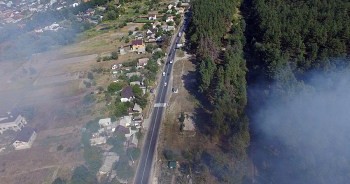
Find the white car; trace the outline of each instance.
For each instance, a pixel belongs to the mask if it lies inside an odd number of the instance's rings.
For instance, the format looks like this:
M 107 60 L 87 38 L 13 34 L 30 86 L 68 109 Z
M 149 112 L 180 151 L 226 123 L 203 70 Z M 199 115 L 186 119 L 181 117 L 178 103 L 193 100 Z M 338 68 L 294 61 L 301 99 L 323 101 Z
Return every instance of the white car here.
M 165 72 L 163 72 L 162 75 L 165 76 Z
M 174 63 L 173 62 L 173 60 L 170 60 L 170 64 Z
M 165 81 L 164 86 L 167 86 L 167 83 Z

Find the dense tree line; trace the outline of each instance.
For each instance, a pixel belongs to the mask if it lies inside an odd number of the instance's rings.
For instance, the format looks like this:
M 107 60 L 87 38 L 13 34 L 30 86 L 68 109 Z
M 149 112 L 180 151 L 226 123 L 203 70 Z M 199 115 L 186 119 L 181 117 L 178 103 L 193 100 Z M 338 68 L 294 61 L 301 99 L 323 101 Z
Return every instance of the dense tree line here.
M 246 160 L 246 151 L 250 140 L 248 124 L 248 120 L 245 114 L 245 108 L 247 103 L 246 82 L 245 78 L 247 70 L 244 58 L 243 49 L 245 42 L 244 36 L 245 22 L 239 18 L 237 9 L 240 5 L 241 1 L 225 0 L 197 0 L 192 3 L 192 19 L 189 30 L 190 48 L 197 54 L 199 79 L 200 83 L 199 88 L 199 92 L 207 98 L 204 99 L 209 99 L 209 109 L 211 112 L 211 122 L 213 136 L 218 137 L 226 152 L 227 150 L 234 162 Z M 222 182 L 227 182 L 238 181 L 243 176 L 244 168 L 236 166 L 229 169 L 232 174 L 230 177 L 222 176 L 216 176 Z M 238 169 L 242 172 L 237 172 Z
M 271 100 L 265 99 L 275 99 L 272 103 L 277 103 L 287 104 L 301 92 L 310 91 L 323 91 L 311 81 L 310 74 L 325 75 L 333 71 L 343 70 L 349 65 L 350 43 L 350 5 L 348 0 L 335 0 L 331 1 L 317 0 L 278 0 L 274 1 L 264 0 L 246 0 L 242 9 L 246 19 L 247 27 L 245 32 L 247 43 L 245 49 L 247 58 L 249 91 L 249 110 L 253 116 L 260 112 L 262 107 L 271 105 Z M 267 135 L 260 128 L 262 122 L 261 118 L 251 122 L 252 126 L 253 139 L 252 158 L 259 171 L 258 183 L 328 183 L 324 173 L 328 173 L 331 167 L 327 166 L 327 172 L 321 169 L 315 159 L 312 164 L 308 163 L 314 155 L 309 154 L 302 145 L 286 145 L 279 140 L 275 136 Z M 288 121 L 296 125 L 288 131 L 292 136 L 300 132 L 295 122 L 308 123 L 307 120 L 291 118 L 287 120 L 279 120 L 279 126 L 288 126 Z M 309 160 L 297 158 L 297 154 L 310 156 Z M 291 137 L 290 142 L 296 142 L 300 137 Z M 286 175 L 293 176 L 292 180 L 286 180 Z M 304 134 L 308 134 L 310 130 L 301 130 Z M 289 168 L 280 168 L 281 164 Z M 331 158 L 338 159 L 338 155 Z M 309 167 L 315 163 L 316 167 Z M 334 179 L 333 183 L 337 183 Z
M 291 0 L 281 1 L 251 0 L 251 4 L 247 3 L 250 7 L 248 11 L 248 19 L 250 26 L 248 33 L 249 41 L 252 45 L 251 54 L 255 56 L 255 64 L 262 69 L 262 73 L 269 79 L 274 79 L 276 72 L 282 68 L 289 67 L 298 79 L 302 78 L 304 73 L 310 70 L 317 69 L 326 70 L 336 63 L 330 63 L 329 58 L 336 57 L 346 57 L 350 52 L 350 24 L 349 20 L 350 16 L 350 3 L 346 0 L 335 0 L 331 1 L 315 0 L 307 0 L 295 1 Z

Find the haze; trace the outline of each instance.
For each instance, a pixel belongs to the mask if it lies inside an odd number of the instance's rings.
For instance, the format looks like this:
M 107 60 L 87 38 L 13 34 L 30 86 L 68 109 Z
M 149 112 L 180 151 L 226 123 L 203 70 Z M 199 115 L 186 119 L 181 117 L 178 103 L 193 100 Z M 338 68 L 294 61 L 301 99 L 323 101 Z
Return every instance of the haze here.
M 347 183 L 350 178 L 349 172 L 350 170 L 350 149 L 347 145 L 350 135 L 350 115 L 349 111 L 350 107 L 350 72 L 341 71 L 322 75 L 315 73 L 310 77 L 310 85 L 314 88 L 308 88 L 301 91 L 296 95 L 286 100 L 281 98 L 273 97 L 267 100 L 266 105 L 260 108 L 254 119 L 255 124 L 261 133 L 260 138 L 264 145 L 252 152 L 253 157 L 259 164 L 261 168 L 268 170 L 271 178 L 264 176 L 260 176 L 261 183 L 335 183 L 333 184 Z

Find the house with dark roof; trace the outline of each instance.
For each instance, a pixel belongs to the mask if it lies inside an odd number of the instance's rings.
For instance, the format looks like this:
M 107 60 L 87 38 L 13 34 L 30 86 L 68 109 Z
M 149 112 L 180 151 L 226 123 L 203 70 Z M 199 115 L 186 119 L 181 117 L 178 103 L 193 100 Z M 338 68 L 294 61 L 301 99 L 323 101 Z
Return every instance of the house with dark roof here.
M 19 150 L 31 148 L 31 147 L 33 143 L 36 138 L 37 135 L 34 129 L 29 127 L 24 127 L 18 134 L 13 144 L 15 150 Z
M 133 40 L 131 45 L 131 49 L 133 52 L 137 52 L 138 54 L 143 53 L 145 53 L 145 45 L 142 39 L 136 39 L 138 40 Z
M 124 88 L 123 89 L 121 92 L 121 102 L 129 102 L 133 100 L 134 98 L 134 94 L 132 90 L 132 87 L 130 86 L 128 86 Z

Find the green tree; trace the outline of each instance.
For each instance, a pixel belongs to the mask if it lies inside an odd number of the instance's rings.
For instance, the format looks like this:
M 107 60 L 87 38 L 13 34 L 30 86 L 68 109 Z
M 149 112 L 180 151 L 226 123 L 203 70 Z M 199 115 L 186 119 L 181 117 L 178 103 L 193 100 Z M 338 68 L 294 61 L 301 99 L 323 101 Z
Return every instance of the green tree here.
M 117 92 L 118 91 L 122 90 L 122 89 L 124 85 L 122 83 L 118 82 L 113 82 L 107 87 L 107 91 L 112 94 L 113 93 Z
M 115 167 L 116 172 L 118 173 L 118 177 L 120 177 L 122 179 L 126 180 L 130 179 L 133 175 L 134 173 L 133 169 L 129 166 L 128 161 L 128 159 L 126 155 L 121 155 L 120 158 Z
M 134 85 L 133 87 L 132 85 L 132 90 L 136 98 L 142 97 L 143 96 L 143 92 L 139 85 Z
M 131 147 L 133 148 L 128 148 L 127 151 L 127 155 L 128 155 L 132 158 L 130 159 L 137 160 L 140 156 L 141 152 L 139 148 L 135 147 Z
M 85 128 L 91 132 L 92 133 L 93 133 L 97 132 L 100 128 L 99 124 L 98 124 L 97 120 L 92 120 L 88 122 L 85 126 Z
M 95 178 L 90 173 L 88 169 L 83 165 L 76 167 L 73 172 L 71 180 L 71 184 L 94 184 L 95 182 Z
M 113 51 L 111 54 L 111 59 L 117 60 L 118 58 L 118 52 L 117 51 Z
M 154 49 L 153 45 L 149 44 L 147 44 L 146 47 L 146 52 L 151 53 L 152 53 L 153 49 Z

